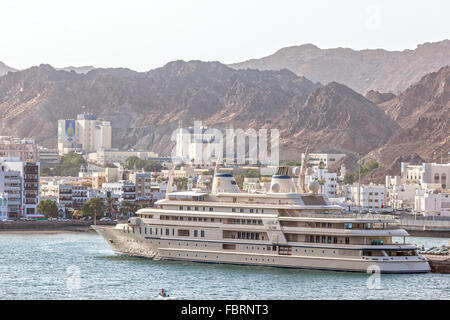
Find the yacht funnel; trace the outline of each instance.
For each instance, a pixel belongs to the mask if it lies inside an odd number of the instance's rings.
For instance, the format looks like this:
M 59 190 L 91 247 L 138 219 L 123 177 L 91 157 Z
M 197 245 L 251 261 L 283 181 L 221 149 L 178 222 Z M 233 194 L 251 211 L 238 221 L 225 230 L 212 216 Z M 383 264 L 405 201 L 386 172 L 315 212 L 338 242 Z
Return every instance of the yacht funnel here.
M 276 174 L 272 176 L 272 178 L 269 192 L 272 193 L 293 193 L 297 192 L 297 189 L 295 184 L 293 180 L 289 174 L 289 167 L 283 166 L 281 166 L 277 168 Z
M 215 173 L 212 186 L 212 192 L 213 194 L 222 193 L 238 193 L 241 191 L 240 190 L 232 174 L 230 173 Z

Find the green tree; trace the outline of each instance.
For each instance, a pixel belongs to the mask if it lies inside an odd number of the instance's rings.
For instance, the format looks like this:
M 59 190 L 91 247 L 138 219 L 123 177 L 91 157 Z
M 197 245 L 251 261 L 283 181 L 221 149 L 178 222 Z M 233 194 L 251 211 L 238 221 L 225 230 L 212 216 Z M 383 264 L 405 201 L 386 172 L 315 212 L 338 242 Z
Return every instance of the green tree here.
M 84 217 L 91 216 L 93 219 L 96 212 L 97 214 L 97 219 L 103 218 L 105 206 L 103 201 L 99 198 L 92 198 L 82 205 L 82 210 L 81 210 Z
M 40 201 L 37 208 L 38 212 L 39 212 L 47 217 L 55 218 L 58 217 L 58 208 L 55 202 L 54 202 L 50 200 L 44 200 Z
M 55 176 L 77 176 L 80 169 L 81 165 L 87 165 L 87 163 L 81 155 L 74 152 L 71 152 L 61 157 L 60 163 L 53 168 L 42 168 L 40 172 L 44 175 Z
M 134 214 L 135 210 L 136 212 L 136 207 L 133 202 L 128 201 L 124 200 L 126 201 L 122 201 L 120 205 L 120 210 L 122 214 L 123 215 L 127 215 L 130 213 Z

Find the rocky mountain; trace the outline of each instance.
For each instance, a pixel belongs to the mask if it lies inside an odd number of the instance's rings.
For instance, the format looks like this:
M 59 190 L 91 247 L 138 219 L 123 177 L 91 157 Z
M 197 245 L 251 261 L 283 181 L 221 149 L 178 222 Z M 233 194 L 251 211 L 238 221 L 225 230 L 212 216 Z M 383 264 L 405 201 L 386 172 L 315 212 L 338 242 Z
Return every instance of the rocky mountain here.
M 0 60 L 0 76 L 2 76 L 8 73 L 8 72 L 12 72 L 17 71 L 17 70 L 13 68 L 8 66 L 2 62 Z
M 439 71 L 426 75 L 418 82 L 410 87 L 395 98 L 379 105 L 393 120 L 399 124 L 400 128 L 395 134 L 391 136 L 384 146 L 373 151 L 370 156 L 378 159 L 383 163 L 393 163 L 397 157 L 401 156 L 405 157 L 417 153 L 418 156 L 428 161 L 436 161 L 434 154 L 439 155 L 442 149 L 446 154 L 450 149 L 450 67 L 443 67 Z
M 126 69 L 96 69 L 84 74 L 56 70 L 48 65 L 42 65 L 0 77 L 0 111 L 4 115 L 0 121 L 0 134 L 13 134 L 19 136 L 35 136 L 38 143 L 54 147 L 56 143 L 56 127 L 58 119 L 73 118 L 81 111 L 80 106 L 87 106 L 87 110 L 111 121 L 114 128 L 113 138 L 115 146 L 123 148 L 149 148 L 164 154 L 170 154 L 171 147 L 170 140 L 171 133 L 180 123 L 185 127 L 192 125 L 194 120 L 203 120 L 204 124 L 219 128 L 232 125 L 236 128 L 263 127 L 272 120 L 277 122 L 286 112 L 292 99 L 303 103 L 319 85 L 286 70 L 278 71 L 237 71 L 217 62 L 184 61 L 175 61 L 163 67 L 144 73 L 140 73 Z
M 254 59 L 229 65 L 237 69 L 244 69 L 249 68 L 263 70 L 278 70 L 286 68 L 297 74 L 321 83 L 338 82 L 344 84 L 357 91 L 364 94 L 370 90 L 398 93 L 404 90 L 416 82 L 427 73 L 433 72 L 444 66 L 450 65 L 450 40 L 445 40 L 438 42 L 420 44 L 415 50 L 390 51 L 379 49 L 355 50 L 345 48 L 321 49 L 311 44 L 282 48 L 273 54 L 259 59 Z
M 87 106 L 86 111 L 97 114 L 113 123 L 113 146 L 121 148 L 151 149 L 163 155 L 169 155 L 174 144 L 171 140 L 171 135 L 175 128 L 192 126 L 195 120 L 200 120 L 207 126 L 222 129 L 232 126 L 236 129 L 263 128 L 280 130 L 281 160 L 298 160 L 306 145 L 316 152 L 343 152 L 350 156 L 346 159 L 349 170 L 358 152 L 368 155 L 364 159 L 375 159 L 383 166 L 376 171 L 380 174 L 389 172 L 402 159 L 421 159 L 430 160 L 432 153 L 440 148 L 450 151 L 449 134 L 449 100 L 450 67 L 445 67 L 424 77 L 397 96 L 373 91 L 368 93 L 365 97 L 345 85 L 335 82 L 324 85 L 313 82 L 286 69 L 278 71 L 237 70 L 217 62 L 185 61 L 174 61 L 162 67 L 143 73 L 121 68 L 103 69 L 93 69 L 85 74 L 58 70 L 48 65 L 42 65 L 25 70 L 10 73 L 0 77 L 0 135 L 33 136 L 39 144 L 50 147 L 56 147 L 57 119 L 73 118 L 82 111 L 81 106 Z

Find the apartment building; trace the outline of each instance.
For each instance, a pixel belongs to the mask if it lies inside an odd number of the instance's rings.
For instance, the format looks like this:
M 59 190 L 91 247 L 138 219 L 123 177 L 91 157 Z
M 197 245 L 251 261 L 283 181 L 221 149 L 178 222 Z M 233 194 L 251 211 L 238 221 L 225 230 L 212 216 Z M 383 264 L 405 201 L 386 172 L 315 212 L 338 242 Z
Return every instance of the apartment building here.
M 21 161 L 28 162 L 39 162 L 39 154 L 37 146 L 32 138 L 21 139 L 16 137 L 8 136 L 0 136 L 0 157 L 11 158 L 17 158 Z
M 111 149 L 112 133 L 111 125 L 109 121 L 105 121 L 92 114 L 79 114 L 76 119 L 62 119 L 58 120 L 58 149 L 59 155 L 63 155 L 72 151 L 77 152 L 93 152 L 99 149 Z

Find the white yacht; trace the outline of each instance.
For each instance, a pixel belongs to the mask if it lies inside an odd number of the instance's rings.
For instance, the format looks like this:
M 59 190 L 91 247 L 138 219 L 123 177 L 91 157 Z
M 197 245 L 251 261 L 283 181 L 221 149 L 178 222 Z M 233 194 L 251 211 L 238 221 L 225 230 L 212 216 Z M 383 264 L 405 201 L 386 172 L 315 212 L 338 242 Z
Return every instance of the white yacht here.
M 142 209 L 125 224 L 119 224 L 114 227 L 92 226 L 108 243 L 115 252 L 119 254 L 157 259 L 264 266 L 345 271 L 358 271 L 377 270 L 383 273 L 421 273 L 430 271 L 430 267 L 425 257 L 418 254 L 418 247 L 405 243 L 406 231 L 397 227 L 398 221 L 393 216 L 369 214 L 365 215 L 341 213 L 342 207 L 331 205 L 326 197 L 319 193 L 317 182 L 307 187 L 297 178 L 298 183 L 288 174 L 293 170 L 282 166 L 272 178 L 269 193 L 244 193 L 240 191 L 232 175 L 228 173 L 221 173 L 216 169 L 211 192 L 192 191 L 180 192 L 167 192 L 166 198 L 158 201 L 155 207 Z M 400 237 L 401 243 L 393 242 L 392 237 Z

